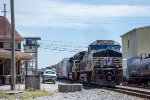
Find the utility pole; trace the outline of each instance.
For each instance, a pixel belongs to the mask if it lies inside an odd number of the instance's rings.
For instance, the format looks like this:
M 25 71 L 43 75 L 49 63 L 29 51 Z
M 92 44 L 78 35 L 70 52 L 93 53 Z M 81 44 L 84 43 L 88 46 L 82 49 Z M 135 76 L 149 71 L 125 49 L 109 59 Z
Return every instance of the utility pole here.
M 2 4 L 4 5 L 4 10 L 2 11 L 4 14 L 5 19 L 6 17 L 6 12 L 7 14 L 6 8 L 6 4 Z
M 36 59 L 35 64 L 35 74 L 37 74 L 37 70 L 38 68 L 37 69 L 38 63 L 37 59 L 38 60 L 37 58 L 38 56 L 37 57 L 38 52 L 37 47 L 37 36 L 35 39 L 36 44 L 35 42 L 35 55 Z
M 15 61 L 16 63 L 15 56 L 15 24 L 14 9 L 14 0 L 10 0 L 11 15 L 11 90 L 15 90 L 16 86 L 16 66 Z

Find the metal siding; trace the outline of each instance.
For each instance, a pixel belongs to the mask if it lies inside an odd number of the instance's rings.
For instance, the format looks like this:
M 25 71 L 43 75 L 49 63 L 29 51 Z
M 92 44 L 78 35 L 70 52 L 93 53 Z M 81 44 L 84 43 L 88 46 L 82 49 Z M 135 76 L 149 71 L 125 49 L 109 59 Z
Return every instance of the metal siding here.
M 144 53 L 146 53 L 148 57 L 148 54 L 150 54 L 150 45 L 149 47 L 150 41 L 150 27 L 148 27 L 146 28 L 139 29 L 137 30 L 138 36 L 138 54 L 140 57 L 142 53 L 144 56 Z
M 134 57 L 141 56 L 142 53 L 144 58 L 145 56 L 145 52 L 147 57 L 149 53 L 150 55 L 150 45 L 149 47 L 150 41 L 150 27 L 146 27 L 144 28 L 135 29 L 134 31 L 127 32 L 129 33 L 122 36 L 122 46 L 123 58 Z M 128 49 L 128 39 L 129 41 L 130 46 Z
M 132 56 L 137 56 L 137 38 L 136 31 L 131 31 L 130 33 L 123 36 L 122 37 L 122 46 L 123 58 L 134 57 Z M 128 39 L 129 41 L 129 49 L 128 46 Z

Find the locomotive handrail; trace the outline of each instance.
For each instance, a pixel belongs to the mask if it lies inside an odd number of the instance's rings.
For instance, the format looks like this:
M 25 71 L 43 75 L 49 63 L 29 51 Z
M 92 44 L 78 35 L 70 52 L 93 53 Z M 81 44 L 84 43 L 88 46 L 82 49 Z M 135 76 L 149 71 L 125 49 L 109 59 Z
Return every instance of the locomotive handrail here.
M 100 58 L 94 57 L 93 56 L 92 65 L 92 76 L 94 73 L 94 67 L 99 60 L 100 63 Z M 97 61 L 94 61 L 94 65 L 93 63 L 93 60 L 95 60 Z M 94 59 L 94 58 L 95 58 L 96 59 Z

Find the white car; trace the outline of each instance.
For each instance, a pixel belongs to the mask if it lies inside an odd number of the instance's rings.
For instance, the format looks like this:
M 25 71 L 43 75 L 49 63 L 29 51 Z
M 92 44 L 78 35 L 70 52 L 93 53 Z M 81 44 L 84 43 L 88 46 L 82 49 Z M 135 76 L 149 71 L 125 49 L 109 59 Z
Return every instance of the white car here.
M 49 82 L 53 82 L 55 84 L 56 83 L 57 75 L 55 71 L 51 70 L 46 70 L 43 75 L 42 82 L 42 83 Z

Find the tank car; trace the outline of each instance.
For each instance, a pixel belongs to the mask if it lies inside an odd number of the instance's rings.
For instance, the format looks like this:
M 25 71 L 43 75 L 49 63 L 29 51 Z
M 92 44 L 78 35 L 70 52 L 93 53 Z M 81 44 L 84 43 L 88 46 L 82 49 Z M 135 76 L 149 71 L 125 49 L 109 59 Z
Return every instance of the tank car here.
M 132 62 L 134 63 L 132 63 L 128 66 L 128 70 L 129 76 L 128 82 L 142 84 L 143 83 L 147 85 L 149 84 L 150 80 L 150 58 L 146 58 L 144 59 L 137 59 Z

